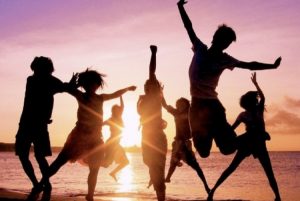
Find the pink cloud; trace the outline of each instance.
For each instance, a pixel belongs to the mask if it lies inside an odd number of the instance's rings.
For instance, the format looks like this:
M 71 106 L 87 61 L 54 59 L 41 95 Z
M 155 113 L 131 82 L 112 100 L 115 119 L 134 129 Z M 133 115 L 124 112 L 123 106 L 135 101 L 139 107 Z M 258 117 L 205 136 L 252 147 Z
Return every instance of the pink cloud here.
M 266 124 L 270 132 L 278 134 L 300 134 L 300 118 L 296 113 L 285 111 L 287 110 L 278 110 L 273 116 L 266 120 Z

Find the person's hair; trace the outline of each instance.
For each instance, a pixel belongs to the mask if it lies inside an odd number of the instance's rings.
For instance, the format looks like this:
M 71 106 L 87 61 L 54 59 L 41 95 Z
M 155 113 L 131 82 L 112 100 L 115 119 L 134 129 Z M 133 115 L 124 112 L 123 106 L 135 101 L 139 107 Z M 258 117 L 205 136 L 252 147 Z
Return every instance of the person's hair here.
M 176 101 L 176 104 L 179 104 L 180 102 L 184 103 L 186 107 L 185 110 L 186 111 L 187 110 L 188 112 L 190 105 L 190 101 L 187 99 L 182 97 L 180 98 Z
M 81 73 L 79 73 L 78 78 L 78 86 L 85 88 L 89 88 L 91 86 L 95 84 L 99 86 L 101 89 L 103 88 L 105 83 L 103 77 L 105 77 L 105 75 L 97 72 L 98 71 L 92 70 L 87 69 L 87 70 Z
M 47 57 L 41 56 L 39 57 L 35 57 L 30 66 L 33 72 L 37 73 L 48 74 L 52 74 L 54 70 L 53 63 L 51 59 Z
M 160 92 L 163 88 L 163 86 L 158 80 L 154 79 L 156 80 L 152 80 L 148 79 L 148 81 L 147 79 L 144 85 L 146 89 L 147 87 L 147 90 L 150 90 L 146 93 L 156 92 Z
M 121 106 L 120 106 L 116 104 L 117 105 L 113 105 L 111 111 L 113 116 L 114 115 L 120 113 L 121 110 Z
M 258 92 L 256 91 L 248 91 L 247 93 L 242 96 L 241 95 L 240 102 L 240 106 L 246 110 L 254 107 L 257 103 L 257 98 Z
M 236 41 L 236 35 L 234 30 L 230 27 L 225 24 L 220 24 L 222 25 L 219 25 L 217 30 L 216 31 L 213 36 L 213 41 L 211 42 L 219 41 L 228 40 L 232 42 L 232 41 Z

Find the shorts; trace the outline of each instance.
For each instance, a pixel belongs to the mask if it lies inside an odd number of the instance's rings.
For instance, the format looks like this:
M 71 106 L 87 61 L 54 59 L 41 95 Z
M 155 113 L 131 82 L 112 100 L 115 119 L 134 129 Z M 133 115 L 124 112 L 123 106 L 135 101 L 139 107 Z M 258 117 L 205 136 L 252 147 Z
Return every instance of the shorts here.
M 189 164 L 191 161 L 195 161 L 196 159 L 195 155 L 192 149 L 192 145 L 191 140 L 184 140 L 186 141 L 180 140 L 174 140 L 172 144 L 172 153 L 170 163 L 172 165 L 176 165 L 182 160 L 187 163 Z
M 252 136 L 250 133 L 245 133 L 243 134 L 238 136 L 237 139 L 237 148 L 239 152 L 245 154 L 243 155 L 248 156 L 253 155 L 254 158 L 257 158 L 258 156 L 267 152 L 267 149 L 265 141 L 265 136 L 257 137 Z
M 52 154 L 49 135 L 48 130 L 48 126 L 46 125 L 41 125 L 43 126 L 29 127 L 23 126 L 19 126 L 19 128 L 16 136 L 15 149 L 15 154 L 20 156 L 23 155 L 29 155 L 30 149 L 32 143 L 34 146 L 34 151 L 35 155 L 43 156 L 43 157 L 47 156 L 51 156 Z
M 199 153 L 201 157 L 205 157 L 209 156 L 212 145 L 212 140 L 214 139 L 216 144 L 220 150 L 222 154 L 226 154 L 225 155 L 233 153 L 236 149 L 236 134 L 229 124 L 226 119 L 225 109 L 222 105 L 218 99 L 201 99 L 193 97 L 189 114 L 189 118 L 193 139 L 195 147 Z

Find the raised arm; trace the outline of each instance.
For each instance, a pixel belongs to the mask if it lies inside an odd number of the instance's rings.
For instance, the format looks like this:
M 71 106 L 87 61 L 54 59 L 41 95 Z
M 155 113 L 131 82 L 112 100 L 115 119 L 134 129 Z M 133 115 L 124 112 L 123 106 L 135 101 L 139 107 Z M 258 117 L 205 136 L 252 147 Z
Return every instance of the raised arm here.
M 69 82 L 65 84 L 65 91 L 72 95 L 76 97 L 81 93 L 78 89 L 78 82 L 77 84 L 78 75 L 80 74 L 76 73 L 75 74 L 73 73 L 72 77 Z
M 258 92 L 258 94 L 260 97 L 260 103 L 264 108 L 265 98 L 265 97 L 262 91 L 257 82 L 256 75 L 256 73 L 253 73 L 251 77 L 251 79 L 256 88 Z
M 180 14 L 184 25 L 187 31 L 191 42 L 194 44 L 194 43 L 197 39 L 197 37 L 193 29 L 192 24 L 192 23 L 189 18 L 185 10 L 184 5 L 185 4 L 188 2 L 184 0 L 179 0 L 177 4 L 179 11 Z
M 246 62 L 240 61 L 237 65 L 237 67 L 251 70 L 262 70 L 271 69 L 275 69 L 280 65 L 282 58 L 280 57 L 278 57 L 273 64 L 264 63 L 256 62 L 257 61 L 251 62 Z
M 239 118 L 239 116 L 232 125 L 233 126 L 231 126 L 234 131 L 238 126 L 239 126 L 241 122 Z
M 173 107 L 171 105 L 167 105 L 165 98 L 163 96 L 162 102 L 162 106 L 170 113 L 174 115 L 175 114 L 177 110 Z
M 123 113 L 124 107 L 124 102 L 122 96 L 120 96 L 120 106 Z
M 134 91 L 136 88 L 136 86 L 132 86 L 122 89 L 119 90 L 114 92 L 115 93 L 109 94 L 102 94 L 103 99 L 104 101 L 112 99 L 119 97 L 128 91 Z
M 153 45 L 150 46 L 151 54 L 149 69 L 149 79 L 151 80 L 155 80 L 156 78 L 155 74 L 156 68 L 156 60 L 157 46 Z

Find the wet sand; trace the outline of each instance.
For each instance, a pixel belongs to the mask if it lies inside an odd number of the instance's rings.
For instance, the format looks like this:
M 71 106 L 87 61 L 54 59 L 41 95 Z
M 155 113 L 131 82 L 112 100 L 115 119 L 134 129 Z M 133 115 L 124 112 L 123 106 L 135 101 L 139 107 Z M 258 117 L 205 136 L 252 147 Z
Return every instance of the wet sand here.
M 152 201 L 156 199 L 151 195 L 151 196 L 147 195 L 136 194 L 122 193 L 106 193 L 102 194 L 99 194 L 95 195 L 94 200 L 97 201 Z M 0 201 L 22 201 L 26 200 L 28 193 L 22 192 L 17 190 L 0 188 Z M 65 195 L 58 195 L 52 194 L 51 201 L 85 201 L 85 195 L 81 194 Z M 247 201 L 245 200 L 240 200 L 236 199 L 234 200 L 229 199 L 225 200 L 214 200 L 217 201 Z M 179 199 L 169 198 L 165 199 L 168 201 L 179 201 Z M 191 201 L 206 201 L 202 199 L 198 200 L 188 200 Z M 36 201 L 40 201 L 42 197 L 42 193 L 39 197 L 40 198 Z

